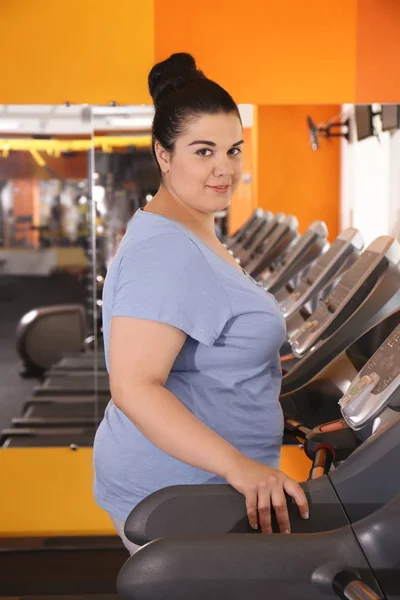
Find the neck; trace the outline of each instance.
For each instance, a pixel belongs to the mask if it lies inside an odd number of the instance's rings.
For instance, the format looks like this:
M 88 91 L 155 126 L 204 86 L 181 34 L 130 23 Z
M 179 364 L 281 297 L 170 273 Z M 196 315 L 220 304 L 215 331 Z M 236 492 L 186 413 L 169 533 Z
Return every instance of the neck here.
M 205 213 L 199 211 L 188 206 L 178 199 L 162 186 L 144 210 L 148 212 L 156 213 L 177 221 L 193 231 L 195 233 L 205 236 L 209 236 L 216 237 L 215 230 L 215 222 L 213 214 Z

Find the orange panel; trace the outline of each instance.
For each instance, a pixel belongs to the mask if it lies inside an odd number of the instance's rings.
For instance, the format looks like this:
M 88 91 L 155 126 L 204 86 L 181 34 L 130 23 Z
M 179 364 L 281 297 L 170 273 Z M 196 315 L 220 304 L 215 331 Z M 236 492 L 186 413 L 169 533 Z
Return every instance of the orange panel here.
M 340 143 L 338 139 L 322 140 L 319 151 L 313 153 L 309 143 L 306 117 L 309 113 L 317 123 L 325 122 L 337 115 L 340 109 L 339 105 L 323 106 L 264 106 L 256 108 L 255 131 L 256 146 L 254 155 L 255 169 L 255 184 L 257 205 L 265 209 L 295 215 L 299 221 L 299 231 L 303 232 L 316 219 L 324 220 L 328 226 L 330 241 L 339 234 L 340 172 Z
M 148 103 L 150 99 L 147 89 L 147 75 L 154 61 L 154 11 L 153 0 L 142 1 L 122 0 L 111 3 L 92 0 L 50 0 L 2 0 L 0 15 L 1 82 L 0 104 L 48 104 L 69 102 L 76 103 L 107 103 L 114 101 L 133 104 Z
M 235 98 L 237 102 L 263 104 L 329 103 L 353 102 L 355 93 L 356 0 L 309 0 L 302 2 L 291 0 L 276 2 L 261 0 L 220 0 L 209 5 L 193 5 L 185 0 L 155 0 L 155 61 L 163 60 L 172 53 L 186 51 L 194 55 L 200 68 L 209 76 L 225 87 Z
M 400 4 L 398 0 L 362 0 L 358 2 L 356 68 L 356 102 L 400 102 L 400 71 L 399 67 L 400 55 L 399 37 L 400 31 Z
M 312 463 L 305 453 L 303 448 L 287 445 L 289 446 L 282 446 L 281 455 L 280 470 L 296 481 L 300 482 L 307 481 L 312 464 Z

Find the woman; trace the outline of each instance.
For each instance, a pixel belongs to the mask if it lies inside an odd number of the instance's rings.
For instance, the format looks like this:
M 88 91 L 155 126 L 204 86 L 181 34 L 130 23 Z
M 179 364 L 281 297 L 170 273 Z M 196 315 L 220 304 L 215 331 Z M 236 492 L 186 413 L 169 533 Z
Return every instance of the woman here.
M 237 106 L 228 93 L 198 70 L 192 57 L 186 54 L 177 54 L 154 66 L 149 75 L 149 89 L 154 101 L 153 148 L 161 176 L 161 188 L 144 210 L 139 210 L 131 220 L 106 278 L 103 297 L 103 321 L 105 345 L 112 397 L 95 439 L 95 496 L 99 505 L 109 512 L 116 529 L 131 553 L 137 548 L 126 539 L 123 532 L 124 522 L 134 506 L 149 494 L 166 486 L 179 484 L 228 483 L 244 495 L 250 525 L 271 533 L 271 503 L 275 510 L 281 531 L 290 532 L 285 492 L 294 498 L 303 517 L 308 518 L 307 500 L 300 486 L 278 470 L 283 429 L 283 421 L 279 398 L 281 379 L 279 349 L 285 338 L 285 324 L 276 301 L 242 270 L 218 240 L 214 226 L 214 213 L 227 208 L 240 181 L 242 169 L 242 126 Z

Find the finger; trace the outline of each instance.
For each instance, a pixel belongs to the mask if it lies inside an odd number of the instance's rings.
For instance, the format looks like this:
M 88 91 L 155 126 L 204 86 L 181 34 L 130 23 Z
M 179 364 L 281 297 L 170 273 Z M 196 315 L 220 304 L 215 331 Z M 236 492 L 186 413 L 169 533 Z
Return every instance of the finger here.
M 258 529 L 259 524 L 258 523 L 257 499 L 257 490 L 255 489 L 254 491 L 248 492 L 245 496 L 246 509 L 250 526 L 254 529 Z
M 271 493 L 271 498 L 272 506 L 274 507 L 276 519 L 281 533 L 290 533 L 290 523 L 286 499 L 282 486 L 275 486 Z
M 286 493 L 290 495 L 295 501 L 299 508 L 300 513 L 303 519 L 309 519 L 309 505 L 305 494 L 303 490 L 299 484 L 293 480 L 289 478 L 285 478 L 283 486 Z
M 260 526 L 263 533 L 272 533 L 271 518 L 271 487 L 267 483 L 263 483 L 259 485 L 258 494 L 258 514 Z

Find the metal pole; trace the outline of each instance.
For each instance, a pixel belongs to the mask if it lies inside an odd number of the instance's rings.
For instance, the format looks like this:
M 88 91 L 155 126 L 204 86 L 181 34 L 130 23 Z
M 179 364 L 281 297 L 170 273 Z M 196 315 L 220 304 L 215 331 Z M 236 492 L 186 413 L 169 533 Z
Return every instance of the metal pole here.
M 96 213 L 96 208 L 94 194 L 95 155 L 95 149 L 93 145 L 88 152 L 88 195 L 90 222 L 89 267 L 89 276 L 91 280 L 92 288 L 92 306 L 93 328 L 93 341 L 94 359 L 93 363 L 94 371 L 94 421 L 96 428 L 99 422 L 98 389 L 98 339 L 97 322 L 98 318 L 97 293 L 96 279 L 97 275 L 97 256 L 96 254 L 97 248 Z

